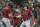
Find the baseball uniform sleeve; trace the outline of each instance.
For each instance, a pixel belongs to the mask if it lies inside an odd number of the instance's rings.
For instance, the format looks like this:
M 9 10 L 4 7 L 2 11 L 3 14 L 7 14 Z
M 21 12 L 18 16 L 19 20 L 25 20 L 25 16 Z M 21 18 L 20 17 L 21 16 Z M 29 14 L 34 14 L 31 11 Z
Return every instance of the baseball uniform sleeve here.
M 30 10 L 29 9 L 29 14 L 32 15 L 32 11 Z

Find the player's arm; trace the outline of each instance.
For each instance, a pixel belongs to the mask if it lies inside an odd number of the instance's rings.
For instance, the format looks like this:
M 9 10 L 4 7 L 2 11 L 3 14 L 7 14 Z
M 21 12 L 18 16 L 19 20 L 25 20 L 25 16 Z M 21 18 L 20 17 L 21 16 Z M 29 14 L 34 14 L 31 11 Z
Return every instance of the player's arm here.
M 15 16 L 18 18 L 22 18 L 22 21 L 25 21 L 23 19 L 23 15 L 21 13 L 19 16 Z
M 23 12 L 22 10 L 21 15 L 22 21 L 24 21 L 23 16 Z
M 19 16 L 15 16 L 18 18 L 22 17 L 21 16 L 21 13 Z
M 4 9 L 2 13 L 4 14 L 6 11 L 6 9 Z
M 16 16 L 18 18 L 22 17 L 23 11 L 22 11 L 20 15 Z
M 32 19 L 32 12 L 33 11 L 29 10 L 29 14 L 31 17 Z M 32 23 L 30 21 L 30 26 L 32 26 Z
M 33 11 L 29 10 L 29 14 L 32 18 L 32 12 Z

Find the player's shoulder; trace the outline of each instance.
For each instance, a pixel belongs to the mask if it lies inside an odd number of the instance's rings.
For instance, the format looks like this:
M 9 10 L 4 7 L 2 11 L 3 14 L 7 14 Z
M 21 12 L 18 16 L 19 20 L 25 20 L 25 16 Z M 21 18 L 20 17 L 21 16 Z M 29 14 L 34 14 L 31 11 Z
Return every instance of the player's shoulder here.
M 29 11 L 30 11 L 30 9 L 26 9 Z
M 24 10 L 21 11 L 24 12 Z
M 9 6 L 8 6 L 3 9 L 9 9 Z
M 3 9 L 8 9 L 8 7 L 6 7 Z
M 31 9 L 26 9 L 29 10 Z

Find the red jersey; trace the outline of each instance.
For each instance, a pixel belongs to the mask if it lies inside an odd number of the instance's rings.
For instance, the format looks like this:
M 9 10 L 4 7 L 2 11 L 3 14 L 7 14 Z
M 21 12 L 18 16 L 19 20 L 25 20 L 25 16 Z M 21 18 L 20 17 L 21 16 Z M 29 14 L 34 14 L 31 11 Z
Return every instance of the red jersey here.
M 20 23 L 19 22 L 19 18 L 18 18 L 13 22 L 16 24 Z M 20 14 L 16 14 L 13 16 L 18 16 Z
M 24 20 L 29 19 L 30 19 L 30 15 L 32 15 L 32 12 L 28 9 L 25 11 L 24 9 L 21 14 L 22 14 Z
M 3 11 L 3 17 L 8 18 L 8 14 L 11 13 L 11 9 L 8 5 L 8 7 L 5 7 Z

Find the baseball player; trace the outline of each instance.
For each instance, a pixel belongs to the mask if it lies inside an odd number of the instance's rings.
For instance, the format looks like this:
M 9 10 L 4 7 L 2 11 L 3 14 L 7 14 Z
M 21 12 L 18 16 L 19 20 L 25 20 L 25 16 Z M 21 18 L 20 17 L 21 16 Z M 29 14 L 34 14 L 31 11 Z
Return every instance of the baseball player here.
M 14 17 L 14 27 L 16 26 L 16 27 L 20 26 L 18 25 L 20 20 L 18 16 L 19 16 L 18 12 L 15 13 L 13 19 Z
M 31 10 L 27 9 L 27 6 L 24 6 L 24 10 L 22 11 L 21 16 L 23 17 L 22 21 L 23 19 L 22 25 L 21 23 L 20 27 L 24 27 L 25 24 L 26 27 L 30 27 L 30 20 L 29 20 L 32 14 Z
M 8 5 L 8 6 L 4 8 L 3 12 L 3 16 L 2 20 L 6 25 L 6 27 L 10 27 L 10 23 L 9 16 L 7 16 L 11 13 L 11 9 L 13 5 L 9 4 Z

